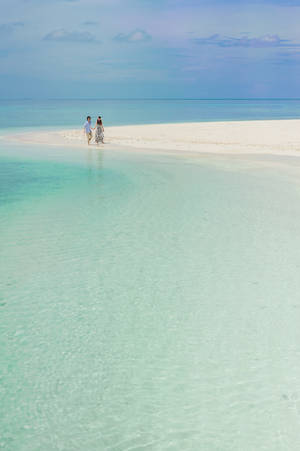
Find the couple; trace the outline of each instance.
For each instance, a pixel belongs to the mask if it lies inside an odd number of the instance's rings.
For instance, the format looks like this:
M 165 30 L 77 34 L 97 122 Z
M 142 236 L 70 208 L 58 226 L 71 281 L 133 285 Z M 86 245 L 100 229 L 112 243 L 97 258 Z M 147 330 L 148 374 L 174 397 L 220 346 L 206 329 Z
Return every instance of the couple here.
M 104 143 L 104 129 L 101 116 L 98 116 L 96 123 L 94 128 L 91 127 L 91 117 L 87 115 L 87 120 L 84 125 L 84 130 L 87 138 L 88 146 L 93 136 L 92 130 L 95 130 L 95 134 L 94 138 L 96 145 L 97 143 L 98 146 L 99 142 Z

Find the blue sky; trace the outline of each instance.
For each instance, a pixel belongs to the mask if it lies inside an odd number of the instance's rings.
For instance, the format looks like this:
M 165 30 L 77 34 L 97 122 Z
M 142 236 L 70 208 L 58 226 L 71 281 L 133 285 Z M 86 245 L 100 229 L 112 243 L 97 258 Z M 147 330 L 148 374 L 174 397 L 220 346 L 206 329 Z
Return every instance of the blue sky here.
M 0 0 L 2 13 L 0 23 L 0 98 L 17 97 L 55 98 L 98 97 L 144 97 L 189 98 L 300 97 L 300 0 L 120 0 L 11 0 L 7 2 Z

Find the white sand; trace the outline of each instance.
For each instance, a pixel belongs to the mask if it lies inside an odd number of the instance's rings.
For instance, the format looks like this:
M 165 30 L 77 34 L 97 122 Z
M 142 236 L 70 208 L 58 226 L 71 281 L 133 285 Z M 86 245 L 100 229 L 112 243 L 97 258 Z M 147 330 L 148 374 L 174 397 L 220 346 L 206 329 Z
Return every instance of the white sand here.
M 105 147 L 116 148 L 124 147 L 128 148 L 186 152 L 239 153 L 251 153 L 295 155 L 300 154 L 300 120 L 272 120 L 266 121 L 220 122 L 142 125 L 110 127 L 105 128 Z M 44 131 L 25 133 L 8 137 L 11 140 L 26 143 L 35 143 L 41 145 L 47 145 L 80 147 L 87 146 L 85 136 L 82 130 L 65 130 L 63 131 Z

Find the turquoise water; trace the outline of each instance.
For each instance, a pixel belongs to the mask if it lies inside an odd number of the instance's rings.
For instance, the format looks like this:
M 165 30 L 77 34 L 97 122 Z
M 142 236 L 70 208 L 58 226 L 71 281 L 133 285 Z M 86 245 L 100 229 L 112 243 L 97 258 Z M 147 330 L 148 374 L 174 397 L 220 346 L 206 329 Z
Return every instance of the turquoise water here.
M 300 118 L 300 100 L 101 100 L 85 100 L 11 101 L 0 100 L 0 128 L 41 127 L 68 127 L 81 126 L 88 113 L 95 119 L 100 113 L 106 125 L 125 125 L 130 124 L 207 121 L 247 120 L 264 119 L 281 119 Z
M 281 161 L 252 158 L 181 157 L 103 150 L 46 148 L 8 145 L 0 141 L 0 232 L 1 240 L 0 325 L 1 357 L 0 449 L 9 450 L 253 450 L 298 450 L 300 446 L 300 328 L 299 272 L 300 264 L 300 185 Z

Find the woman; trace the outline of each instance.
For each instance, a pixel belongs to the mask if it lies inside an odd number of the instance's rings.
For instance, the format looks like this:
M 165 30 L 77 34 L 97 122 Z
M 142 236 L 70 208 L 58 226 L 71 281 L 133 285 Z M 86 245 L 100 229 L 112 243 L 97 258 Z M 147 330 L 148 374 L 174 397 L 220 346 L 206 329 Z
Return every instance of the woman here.
M 102 121 L 101 116 L 98 116 L 97 123 L 96 121 L 95 128 L 95 140 L 96 144 L 99 144 L 99 142 L 104 143 L 104 129 Z

